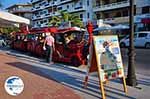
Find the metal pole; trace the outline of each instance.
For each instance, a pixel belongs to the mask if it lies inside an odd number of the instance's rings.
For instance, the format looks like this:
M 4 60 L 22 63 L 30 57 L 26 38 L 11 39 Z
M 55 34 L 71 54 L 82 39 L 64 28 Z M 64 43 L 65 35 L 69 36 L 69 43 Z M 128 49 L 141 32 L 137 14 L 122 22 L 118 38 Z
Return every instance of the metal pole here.
M 127 80 L 127 85 L 132 86 L 134 86 L 134 88 L 137 84 L 135 70 L 135 56 L 134 41 L 134 0 L 130 0 L 130 40 L 129 44 L 130 42 L 129 51 L 128 57 L 129 55 L 128 60 L 128 70 L 127 79 L 126 82 Z

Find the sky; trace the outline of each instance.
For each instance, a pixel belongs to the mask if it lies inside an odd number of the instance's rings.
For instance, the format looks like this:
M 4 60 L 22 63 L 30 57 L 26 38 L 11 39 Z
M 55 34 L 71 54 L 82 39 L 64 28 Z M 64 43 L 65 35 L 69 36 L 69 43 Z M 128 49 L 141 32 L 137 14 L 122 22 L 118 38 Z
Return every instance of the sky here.
M 14 4 L 23 3 L 30 2 L 32 0 L 0 0 L 1 4 L 2 2 L 3 8 L 6 8 Z

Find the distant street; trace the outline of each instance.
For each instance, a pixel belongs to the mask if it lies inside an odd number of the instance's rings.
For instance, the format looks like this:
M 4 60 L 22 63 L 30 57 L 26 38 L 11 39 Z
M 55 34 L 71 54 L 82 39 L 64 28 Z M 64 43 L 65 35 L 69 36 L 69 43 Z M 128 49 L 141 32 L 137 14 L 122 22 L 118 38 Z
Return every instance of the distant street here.
M 136 48 L 135 52 L 136 52 L 135 62 L 136 72 L 137 73 L 139 73 L 145 75 L 150 76 L 150 49 L 146 49 L 142 48 L 144 49 L 140 48 Z M 128 54 L 128 49 L 120 49 L 122 50 L 123 62 L 126 68 L 128 65 L 127 66 L 128 63 L 128 56 L 127 52 Z

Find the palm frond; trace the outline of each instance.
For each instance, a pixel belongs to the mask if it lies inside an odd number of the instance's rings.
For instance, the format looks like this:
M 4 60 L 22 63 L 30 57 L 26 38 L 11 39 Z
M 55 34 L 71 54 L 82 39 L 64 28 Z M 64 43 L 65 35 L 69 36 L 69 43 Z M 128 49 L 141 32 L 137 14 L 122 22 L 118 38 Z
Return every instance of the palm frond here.
M 60 15 L 61 16 L 53 16 L 49 23 L 50 24 L 52 24 L 56 26 L 57 25 L 58 26 L 62 23 L 67 22 L 71 22 L 72 27 L 73 26 L 76 26 L 83 27 L 83 23 L 81 19 L 80 20 L 79 15 L 75 14 L 71 14 L 65 11 L 59 11 Z

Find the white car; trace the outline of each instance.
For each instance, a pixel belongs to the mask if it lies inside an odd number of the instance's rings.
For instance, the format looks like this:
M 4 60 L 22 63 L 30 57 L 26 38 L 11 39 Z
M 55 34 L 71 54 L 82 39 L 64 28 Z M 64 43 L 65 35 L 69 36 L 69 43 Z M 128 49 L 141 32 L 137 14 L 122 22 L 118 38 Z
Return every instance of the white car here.
M 150 48 L 150 31 L 145 31 L 141 32 L 136 32 L 134 35 L 134 46 L 137 47 L 141 47 Z M 123 47 L 129 47 L 129 35 L 127 35 L 127 36 L 120 40 L 120 46 Z
M 6 44 L 6 43 L 2 37 L 1 35 L 0 38 L 0 47 L 4 47 Z

